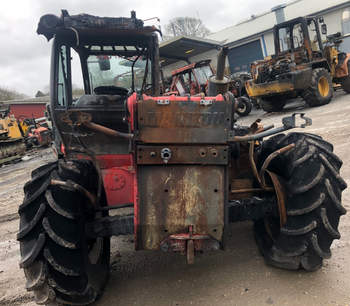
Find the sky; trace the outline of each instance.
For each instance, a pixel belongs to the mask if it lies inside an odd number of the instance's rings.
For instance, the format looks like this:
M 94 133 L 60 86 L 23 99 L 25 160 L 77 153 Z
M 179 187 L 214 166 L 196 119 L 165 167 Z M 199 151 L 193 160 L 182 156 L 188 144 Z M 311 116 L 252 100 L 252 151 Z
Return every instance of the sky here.
M 49 80 L 51 43 L 47 42 L 45 37 L 36 35 L 36 29 L 40 16 L 50 13 L 60 16 L 61 9 L 67 9 L 70 15 L 84 13 L 101 16 L 116 17 L 130 17 L 130 11 L 135 10 L 138 18 L 143 19 L 158 17 L 162 28 L 173 18 L 183 16 L 200 18 L 211 32 L 215 32 L 249 18 L 252 14 L 256 15 L 269 10 L 273 7 L 287 1 L 281 0 L 218 0 L 214 1 L 202 0 L 179 0 L 175 1 L 163 0 L 142 1 L 137 0 L 5 0 L 0 0 L 1 5 L 0 16 L 0 86 L 9 89 L 13 89 L 32 98 L 38 90 L 44 90 L 48 88 Z M 160 25 L 155 19 L 146 23 L 146 25 Z

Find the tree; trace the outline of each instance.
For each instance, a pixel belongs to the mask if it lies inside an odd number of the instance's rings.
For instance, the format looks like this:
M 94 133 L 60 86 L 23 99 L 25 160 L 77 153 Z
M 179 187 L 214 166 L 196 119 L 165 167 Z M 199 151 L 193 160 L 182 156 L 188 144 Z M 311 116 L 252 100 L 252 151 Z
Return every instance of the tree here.
M 75 96 L 79 96 L 84 95 L 85 92 L 83 88 L 80 87 L 75 84 L 72 84 L 72 95 Z
M 42 92 L 43 91 L 38 90 L 35 96 L 36 98 L 39 97 L 43 97 L 49 95 Z
M 26 97 L 25 95 L 18 92 L 14 90 L 12 90 L 2 87 L 0 87 L 0 101 L 4 101 L 18 99 L 23 99 Z
M 168 23 L 165 27 L 165 33 L 167 37 L 183 36 L 198 37 L 204 37 L 211 33 L 210 32 L 208 28 L 206 28 L 201 19 L 190 17 L 177 17 L 175 18 L 170 20 L 169 25 Z

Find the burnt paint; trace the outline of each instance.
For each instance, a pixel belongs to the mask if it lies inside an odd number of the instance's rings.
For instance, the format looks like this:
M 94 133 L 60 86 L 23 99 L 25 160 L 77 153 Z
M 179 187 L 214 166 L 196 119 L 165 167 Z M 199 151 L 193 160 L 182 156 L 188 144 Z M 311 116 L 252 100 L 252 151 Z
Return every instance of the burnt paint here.
M 225 174 L 225 166 L 195 166 L 179 165 L 165 166 L 140 166 L 138 169 L 138 181 L 140 201 L 140 234 L 138 244 L 144 249 L 154 250 L 159 249 L 161 242 L 171 234 L 183 233 L 187 233 L 190 225 L 193 225 L 194 230 L 194 234 L 201 234 L 208 235 L 221 242 L 224 225 Z

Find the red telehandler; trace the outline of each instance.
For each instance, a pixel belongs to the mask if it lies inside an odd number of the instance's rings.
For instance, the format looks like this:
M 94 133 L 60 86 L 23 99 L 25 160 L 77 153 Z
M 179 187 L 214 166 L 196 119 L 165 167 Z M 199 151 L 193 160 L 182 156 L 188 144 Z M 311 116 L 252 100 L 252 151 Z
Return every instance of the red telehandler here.
M 61 17 L 46 15 L 40 19 L 38 33 L 53 41 L 52 46 L 50 110 L 58 159 L 42 166 L 32 172 L 32 179 L 24 185 L 25 198 L 19 207 L 20 225 L 18 236 L 21 256 L 20 265 L 27 279 L 26 288 L 34 293 L 37 304 L 50 304 L 55 301 L 62 304 L 85 305 L 94 302 L 102 293 L 109 274 L 110 248 L 110 237 L 114 235 L 134 234 L 135 250 L 156 250 L 185 254 L 189 264 L 193 263 L 196 253 L 224 248 L 229 223 L 246 220 L 254 220 L 254 231 L 259 248 L 267 263 L 277 267 L 294 270 L 301 269 L 312 271 L 319 269 L 324 258 L 329 258 L 331 242 L 340 237 L 338 226 L 339 218 L 346 212 L 341 203 L 341 194 L 347 185 L 338 173 L 343 162 L 333 153 L 333 146 L 319 136 L 307 133 L 280 133 L 296 126 L 296 116 L 306 127 L 312 120 L 299 113 L 283 118 L 281 127 L 263 126 L 257 121 L 248 128 L 235 124 L 236 101 L 228 89 L 229 81 L 224 78 L 225 50 L 220 52 L 216 74 L 209 79 L 208 96 L 159 96 L 159 57 L 157 33 L 155 27 L 145 27 L 133 11 L 130 18 L 103 18 L 84 14 L 71 16 L 63 10 Z M 75 100 L 72 95 L 71 54 L 73 50 L 80 55 L 85 94 Z M 142 82 L 135 82 L 134 69 L 137 61 L 143 61 L 143 78 Z M 127 207 L 132 210 L 132 214 L 108 216 L 110 211 Z M 125 73 L 128 68 L 131 76 L 123 79 L 123 86 L 117 86 L 115 77 Z M 126 69 L 125 60 L 129 60 L 133 63 Z

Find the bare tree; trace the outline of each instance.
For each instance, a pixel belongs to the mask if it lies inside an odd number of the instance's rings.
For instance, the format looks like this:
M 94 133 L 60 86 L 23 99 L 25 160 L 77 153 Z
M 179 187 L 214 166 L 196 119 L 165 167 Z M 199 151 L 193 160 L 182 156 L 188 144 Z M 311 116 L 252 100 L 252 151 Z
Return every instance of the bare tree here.
M 0 87 L 0 101 L 4 101 L 18 99 L 22 99 L 26 97 L 25 95 L 18 92 L 14 90 L 12 90 L 2 87 Z
M 206 28 L 201 19 L 190 17 L 177 17 L 173 19 L 165 26 L 165 33 L 167 38 L 184 35 L 182 36 L 199 37 L 204 37 L 211 33 L 210 32 L 208 28 Z
M 73 96 L 79 96 L 84 95 L 85 92 L 83 88 L 80 87 L 75 84 L 72 84 L 72 92 Z

